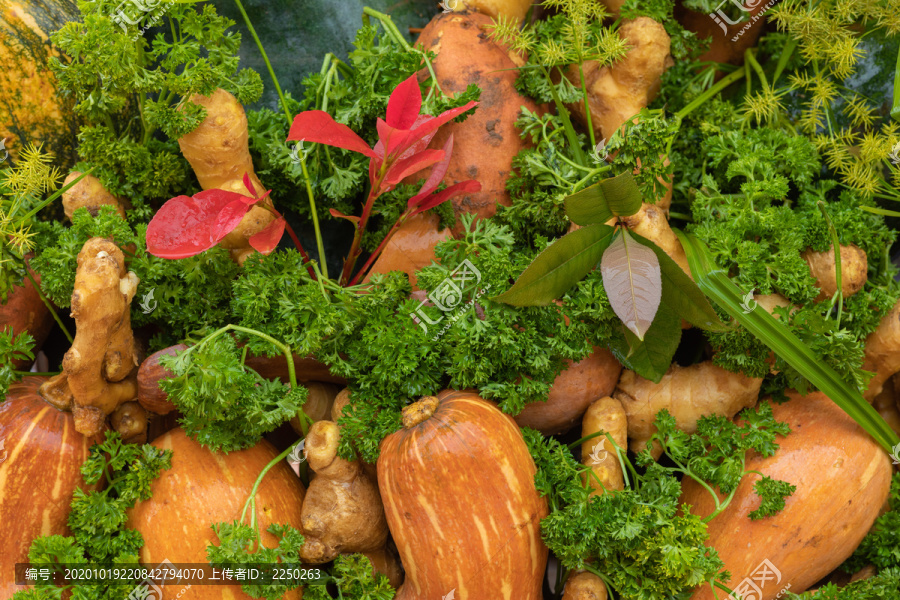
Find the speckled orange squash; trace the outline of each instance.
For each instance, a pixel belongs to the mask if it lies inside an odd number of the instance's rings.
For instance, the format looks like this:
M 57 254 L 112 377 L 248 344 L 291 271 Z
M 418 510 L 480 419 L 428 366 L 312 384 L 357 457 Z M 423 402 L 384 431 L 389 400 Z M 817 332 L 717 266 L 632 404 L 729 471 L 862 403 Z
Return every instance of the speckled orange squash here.
M 792 593 L 801 593 L 834 569 L 850 556 L 872 525 L 888 495 L 891 475 L 891 462 L 887 455 L 847 414 L 822 393 L 814 393 L 804 397 L 792 393 L 790 402 L 772 407 L 775 418 L 789 424 L 793 433 L 778 440 L 780 447 L 773 457 L 765 458 L 753 452 L 747 458 L 746 468 L 795 485 L 796 489 L 781 512 L 760 520 L 751 520 L 747 514 L 759 507 L 760 500 L 752 488 L 759 475 L 750 475 L 741 484 L 728 508 L 709 522 L 709 545 L 716 549 L 732 576 L 728 584 L 732 588 L 756 573 L 766 559 L 781 577 L 766 577 L 759 600 L 773 600 L 788 584 Z M 693 514 L 705 516 L 713 511 L 713 500 L 709 493 L 691 480 L 685 479 L 681 502 L 691 505 Z M 708 600 L 728 597 L 720 590 L 715 597 L 707 586 L 694 592 L 691 600 Z
M 399 590 L 395 600 L 430 600 L 446 597 L 453 589 L 456 600 L 539 600 L 548 551 L 540 536 L 540 520 L 548 514 L 548 505 L 533 486 L 536 469 L 520 431 L 511 418 L 472 392 L 444 392 L 437 397 L 426 397 L 404 410 L 404 428 L 384 439 L 377 465 L 379 486 L 389 527 L 406 571 L 406 580 Z
M 34 537 L 69 534 L 67 520 L 74 491 L 79 487 L 85 487 L 80 471 L 81 465 L 88 456 L 90 446 L 101 438 L 88 438 L 75 431 L 72 413 L 60 411 L 43 400 L 37 390 L 47 378 L 30 376 L 11 385 L 5 401 L 0 404 L 0 519 L 0 598 L 8 598 L 23 588 L 14 585 L 13 569 L 16 562 L 25 562 Z

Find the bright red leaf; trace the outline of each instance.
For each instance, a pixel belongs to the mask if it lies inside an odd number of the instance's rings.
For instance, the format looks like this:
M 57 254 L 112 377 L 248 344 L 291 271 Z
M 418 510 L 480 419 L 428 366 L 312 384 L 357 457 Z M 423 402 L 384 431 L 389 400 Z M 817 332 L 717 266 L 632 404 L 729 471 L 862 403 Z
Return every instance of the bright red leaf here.
M 386 122 L 394 128 L 408 130 L 413 126 L 421 110 L 422 100 L 420 88 L 416 76 L 412 75 L 396 87 L 390 96 L 386 111 Z
M 285 229 L 286 223 L 284 217 L 278 217 L 270 223 L 263 230 L 249 238 L 249 243 L 251 247 L 263 254 L 269 254 L 276 248 L 282 237 Z
M 410 217 L 414 216 L 439 205 L 454 196 L 465 193 L 476 193 L 481 191 L 481 184 L 475 180 L 467 180 L 462 182 L 452 185 L 439 192 L 433 194 L 420 203 L 411 214 Z
M 451 134 L 445 144 L 443 149 L 444 153 L 444 158 L 433 167 L 428 177 L 416 195 L 409 199 L 408 204 L 408 208 L 412 208 L 434 191 L 440 184 L 447 172 L 452 153 L 453 143 L 453 135 Z
M 360 153 L 370 157 L 375 157 L 374 152 L 362 138 L 345 125 L 338 123 L 326 112 L 318 110 L 300 112 L 295 118 L 289 132 L 288 140 L 293 141 L 303 140 L 342 148 Z
M 179 196 L 168 201 L 159 209 L 148 225 L 146 237 L 147 249 L 150 254 L 163 258 L 177 259 L 195 255 L 210 248 L 219 242 L 224 235 L 220 236 L 213 231 L 223 209 L 242 196 L 236 193 L 222 190 L 208 190 L 193 197 Z
M 444 158 L 445 152 L 441 150 L 425 150 L 408 158 L 395 161 L 385 176 L 384 181 L 385 185 L 393 185 L 399 182 L 408 176 L 418 172 L 439 162 Z

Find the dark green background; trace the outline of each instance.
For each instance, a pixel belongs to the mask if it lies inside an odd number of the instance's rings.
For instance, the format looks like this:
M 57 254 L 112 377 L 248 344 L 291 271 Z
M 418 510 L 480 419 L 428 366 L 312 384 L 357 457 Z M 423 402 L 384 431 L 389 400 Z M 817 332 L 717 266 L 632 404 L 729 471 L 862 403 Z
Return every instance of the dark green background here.
M 362 24 L 362 7 L 367 6 L 390 15 L 401 31 L 407 35 L 409 27 L 423 27 L 440 9 L 437 0 L 291 0 L 243 0 L 243 5 L 266 50 L 282 88 L 296 98 L 301 96 L 301 80 L 311 72 L 318 72 L 325 54 L 331 52 L 346 59 L 357 30 Z M 280 111 L 276 94 L 264 62 L 234 2 L 230 0 L 216 0 L 214 4 L 218 12 L 231 18 L 242 35 L 241 56 L 242 66 L 254 69 L 262 76 L 265 87 L 263 98 L 253 108 L 264 106 Z

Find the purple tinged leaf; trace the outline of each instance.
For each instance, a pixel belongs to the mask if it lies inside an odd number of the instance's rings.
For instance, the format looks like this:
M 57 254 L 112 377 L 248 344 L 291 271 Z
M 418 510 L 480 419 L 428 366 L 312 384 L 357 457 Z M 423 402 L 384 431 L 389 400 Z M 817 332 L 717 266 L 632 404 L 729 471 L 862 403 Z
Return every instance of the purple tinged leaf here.
M 601 261 L 601 273 L 605 290 L 609 299 L 611 307 L 627 328 L 641 340 L 652 323 L 659 307 L 662 293 L 662 282 L 659 261 L 655 253 L 649 248 L 637 242 L 624 228 L 604 252 Z

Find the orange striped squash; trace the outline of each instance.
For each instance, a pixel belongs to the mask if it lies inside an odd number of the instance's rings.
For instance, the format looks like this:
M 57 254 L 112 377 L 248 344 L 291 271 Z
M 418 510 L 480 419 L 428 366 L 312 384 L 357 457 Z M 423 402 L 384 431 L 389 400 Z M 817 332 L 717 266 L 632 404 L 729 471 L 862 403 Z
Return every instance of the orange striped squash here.
M 436 397 L 426 397 L 404 409 L 404 429 L 385 437 L 377 464 L 379 486 L 389 527 L 408 577 L 394 600 L 433 600 L 448 596 L 461 600 L 539 600 L 548 551 L 541 538 L 539 521 L 549 513 L 546 500 L 540 497 L 533 483 L 536 469 L 519 428 L 510 417 L 472 392 L 443 392 Z
M 220 543 L 211 527 L 212 523 L 240 521 L 243 507 L 260 472 L 277 454 L 273 446 L 265 441 L 247 449 L 226 454 L 211 451 L 187 436 L 180 427 L 167 432 L 152 442 L 152 446 L 172 451 L 172 467 L 164 472 L 151 484 L 151 498 L 138 504 L 129 511 L 128 526 L 140 532 L 145 542 L 140 556 L 143 566 L 154 567 L 166 560 L 176 564 L 189 563 L 206 563 L 206 546 Z M 271 469 L 262 480 L 256 495 L 256 512 L 263 544 L 269 548 L 277 546 L 278 539 L 266 530 L 271 523 L 289 524 L 301 531 L 301 507 L 305 494 L 303 484 L 283 460 Z M 181 597 L 182 587 L 175 585 L 161 586 L 163 600 L 223 600 L 252 600 L 236 585 L 196 585 Z M 299 588 L 284 595 L 284 600 L 301 600 L 303 590 Z
M 88 438 L 75 431 L 72 413 L 60 411 L 43 400 L 36 391 L 47 378 L 30 376 L 11 385 L 5 401 L 0 404 L 0 517 L 0 598 L 8 598 L 22 588 L 15 586 L 13 571 L 16 562 L 27 562 L 28 551 L 34 538 L 52 535 L 68 535 L 67 519 L 75 488 L 84 486 L 79 467 L 88 456 L 90 446 L 101 438 Z

